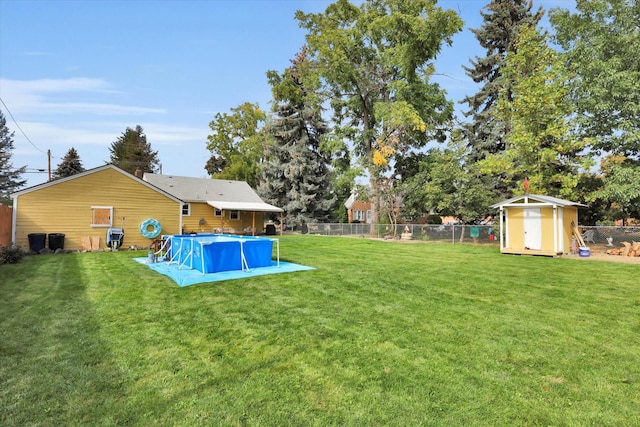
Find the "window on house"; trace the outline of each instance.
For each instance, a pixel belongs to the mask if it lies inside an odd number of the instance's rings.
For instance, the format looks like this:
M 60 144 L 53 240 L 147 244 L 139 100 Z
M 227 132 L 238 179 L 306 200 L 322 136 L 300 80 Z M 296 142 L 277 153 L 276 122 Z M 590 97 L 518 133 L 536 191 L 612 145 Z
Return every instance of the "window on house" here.
M 222 210 L 216 208 L 215 210 L 214 208 L 214 216 L 217 217 L 222 217 Z
M 91 227 L 112 227 L 112 221 L 113 207 L 101 206 L 91 206 L 92 214 L 92 220 Z
M 353 213 L 353 219 L 356 220 L 360 221 L 364 221 L 364 211 L 362 210 L 355 210 Z
M 367 223 L 369 223 L 371 219 L 371 210 L 367 210 L 366 213 L 366 217 L 367 219 L 366 218 Z
M 237 210 L 233 210 L 229 211 L 229 218 L 232 220 L 238 220 L 239 218 L 239 211 Z
M 186 203 L 182 205 L 182 216 L 190 216 L 190 204 L 188 203 Z

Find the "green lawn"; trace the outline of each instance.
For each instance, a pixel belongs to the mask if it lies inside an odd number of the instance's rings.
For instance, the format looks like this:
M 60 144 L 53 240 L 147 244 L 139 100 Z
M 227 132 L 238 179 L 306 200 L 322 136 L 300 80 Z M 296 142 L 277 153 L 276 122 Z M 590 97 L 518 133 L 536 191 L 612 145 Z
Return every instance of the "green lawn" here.
M 312 266 L 317 270 L 182 287 L 131 259 L 147 252 L 91 253 L 27 257 L 21 264 L 0 266 L 0 425 L 5 426 L 331 426 L 535 426 L 637 426 L 640 402 L 640 266 L 605 262 L 501 255 L 496 247 L 441 244 L 408 244 L 352 238 L 312 236 L 281 237 L 281 259 Z

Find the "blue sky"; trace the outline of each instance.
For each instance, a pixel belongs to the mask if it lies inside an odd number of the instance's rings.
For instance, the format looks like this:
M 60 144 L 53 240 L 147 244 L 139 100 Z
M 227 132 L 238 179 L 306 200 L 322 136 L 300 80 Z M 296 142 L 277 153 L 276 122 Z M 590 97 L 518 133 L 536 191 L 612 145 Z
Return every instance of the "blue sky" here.
M 216 113 L 224 113 L 245 102 L 257 103 L 268 110 L 271 95 L 265 74 L 267 70 L 284 70 L 304 42 L 304 33 L 294 18 L 295 11 L 322 12 L 332 2 L 323 0 L 186 0 L 182 1 L 130 0 L 121 1 L 93 0 L 0 0 L 0 96 L 8 108 L 0 104 L 10 130 L 14 132 L 13 167 L 27 166 L 29 171 L 47 168 L 47 150 L 51 152 L 51 169 L 54 170 L 71 146 L 77 150 L 85 168 L 94 168 L 109 161 L 109 146 L 129 127 L 142 126 L 153 149 L 158 152 L 164 174 L 207 177 L 204 166 L 210 155 L 206 147 L 209 124 Z M 468 28 L 477 28 L 483 23 L 479 12 L 489 0 L 439 0 L 441 8 L 456 10 L 465 22 L 464 31 L 455 36 L 453 46 L 444 46 L 436 63 L 439 83 L 447 90 L 449 98 L 456 102 L 475 91 L 475 86 L 464 74 L 463 65 L 469 65 L 469 59 L 484 54 Z M 536 1 L 534 6 L 573 8 L 574 0 Z M 45 182 L 48 174 L 31 172 L 24 175 L 30 186 Z

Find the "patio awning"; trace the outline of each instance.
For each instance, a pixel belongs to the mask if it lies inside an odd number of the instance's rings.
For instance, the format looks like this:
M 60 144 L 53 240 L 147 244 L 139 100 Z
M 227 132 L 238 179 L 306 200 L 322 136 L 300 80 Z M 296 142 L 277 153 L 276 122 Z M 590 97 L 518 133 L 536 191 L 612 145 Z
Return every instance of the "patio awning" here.
M 262 202 L 243 202 L 221 201 L 207 201 L 207 204 L 217 209 L 222 210 L 254 211 L 255 212 L 284 212 L 284 210 L 275 206 Z

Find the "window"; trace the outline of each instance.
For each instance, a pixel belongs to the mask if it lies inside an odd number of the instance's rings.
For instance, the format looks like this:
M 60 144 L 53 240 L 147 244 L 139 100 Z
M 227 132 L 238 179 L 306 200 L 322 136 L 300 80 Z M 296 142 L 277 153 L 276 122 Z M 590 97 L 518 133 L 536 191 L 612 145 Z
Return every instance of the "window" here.
M 182 216 L 190 216 L 190 204 L 188 203 L 186 203 L 182 205 Z
M 99 206 L 91 206 L 92 214 L 92 218 L 91 227 L 112 227 L 112 221 L 113 207 Z
M 217 217 L 222 217 L 222 210 L 215 208 L 214 211 L 214 216 Z
M 360 221 L 364 221 L 364 211 L 362 210 L 355 210 L 353 213 L 353 219 L 356 220 Z
M 233 210 L 229 211 L 229 216 L 230 220 L 238 220 L 239 218 L 239 211 L 237 210 Z
M 371 210 L 367 210 L 366 212 L 366 216 L 367 218 L 366 222 L 369 223 L 371 222 Z

